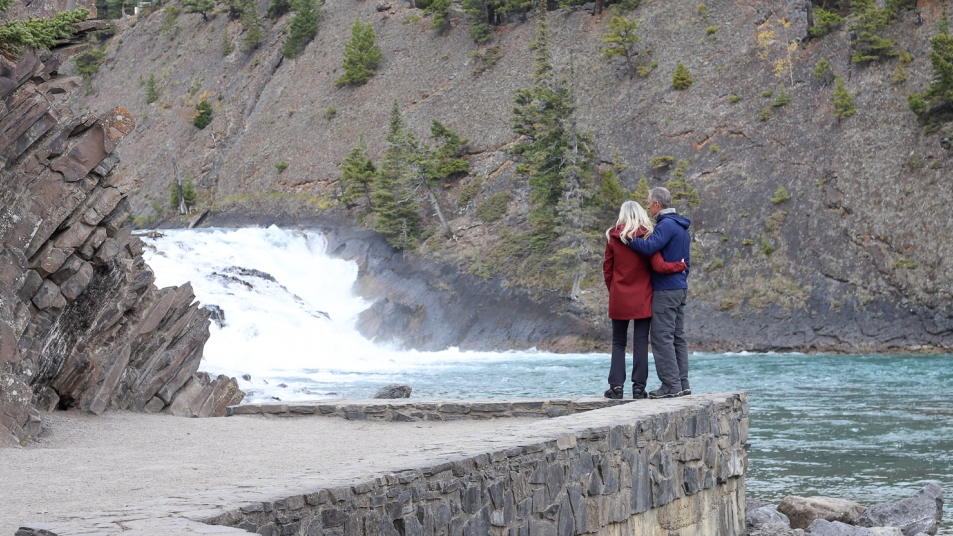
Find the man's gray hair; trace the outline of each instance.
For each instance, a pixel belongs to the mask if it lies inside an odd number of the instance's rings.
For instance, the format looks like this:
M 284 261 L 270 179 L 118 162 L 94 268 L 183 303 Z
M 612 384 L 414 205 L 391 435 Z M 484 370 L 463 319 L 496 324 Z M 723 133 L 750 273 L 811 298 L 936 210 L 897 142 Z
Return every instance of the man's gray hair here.
M 663 187 L 657 187 L 651 189 L 649 192 L 649 198 L 651 201 L 658 202 L 662 209 L 670 208 L 672 205 L 672 195 L 669 190 Z

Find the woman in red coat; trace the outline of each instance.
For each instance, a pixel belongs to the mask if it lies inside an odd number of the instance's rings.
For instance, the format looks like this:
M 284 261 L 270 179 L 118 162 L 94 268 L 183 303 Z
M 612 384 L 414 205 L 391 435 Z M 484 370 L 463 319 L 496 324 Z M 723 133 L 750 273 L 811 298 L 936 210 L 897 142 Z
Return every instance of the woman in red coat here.
M 610 388 L 604 393 L 606 398 L 623 399 L 623 385 L 626 377 L 625 354 L 629 322 L 633 322 L 633 369 L 632 373 L 633 395 L 635 399 L 646 398 L 645 390 L 648 372 L 648 337 L 651 320 L 653 291 L 651 281 L 651 274 L 653 270 L 659 273 L 677 273 L 686 270 L 685 262 L 665 262 L 659 252 L 650 258 L 630 250 L 627 244 L 632 240 L 647 237 L 653 232 L 654 222 L 636 201 L 626 201 L 622 205 L 616 226 L 606 231 L 607 242 L 603 266 L 606 285 L 609 291 L 608 315 L 612 323 L 612 349 L 609 379 Z

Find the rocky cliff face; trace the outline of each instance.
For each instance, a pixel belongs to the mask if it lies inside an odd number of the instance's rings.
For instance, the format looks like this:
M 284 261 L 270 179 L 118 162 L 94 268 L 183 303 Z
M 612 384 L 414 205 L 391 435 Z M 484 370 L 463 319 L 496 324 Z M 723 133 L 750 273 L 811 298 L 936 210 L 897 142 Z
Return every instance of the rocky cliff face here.
M 142 244 L 126 221 L 131 209 L 126 196 L 133 185 L 130 175 L 115 171 L 120 160 L 115 147 L 136 125 L 130 113 L 119 107 L 100 115 L 74 113 L 63 101 L 82 80 L 56 77 L 62 59 L 55 53 L 38 55 L 27 53 L 15 63 L 0 57 L 0 242 L 4 245 L 0 253 L 0 447 L 19 444 L 42 432 L 41 410 L 71 407 L 98 414 L 109 409 L 130 409 L 195 416 L 223 415 L 226 406 L 243 398 L 234 379 L 221 376 L 213 380 L 197 371 L 208 334 L 208 313 L 198 307 L 189 284 L 159 290 L 153 285 L 154 275 L 142 258 Z
M 668 184 L 677 166 L 655 170 L 649 162 L 660 155 L 686 161 L 685 175 L 703 202 L 688 214 L 695 223 L 688 332 L 695 349 L 861 351 L 934 351 L 953 347 L 952 221 L 942 215 L 953 200 L 948 183 L 953 160 L 937 134 L 925 134 L 906 105 L 906 95 L 929 84 L 929 38 L 936 34 L 942 2 L 921 0 L 884 32 L 912 57 L 905 80 L 894 79 L 899 58 L 863 65 L 851 63 L 850 32 L 843 28 L 813 40 L 808 33 L 813 8 L 808 0 L 749 2 L 646 1 L 628 16 L 641 20 L 643 76 L 629 76 L 621 64 L 604 62 L 598 55 L 609 15 L 592 16 L 585 10 L 560 10 L 551 15 L 555 64 L 562 73 L 574 64 L 581 125 L 592 130 L 602 163 L 617 158 L 630 166 L 620 178 L 630 192 L 644 175 L 652 186 Z M 508 122 L 516 89 L 530 85 L 532 25 L 515 20 L 493 31 L 502 58 L 490 68 L 471 52 L 488 53 L 468 39 L 466 18 L 452 10 L 448 32 L 430 31 L 430 18 L 400 2 L 325 0 L 318 36 L 298 59 L 283 60 L 279 51 L 289 17 L 266 23 L 269 37 L 255 50 L 241 50 L 240 24 L 221 13 L 205 22 L 200 14 L 180 14 L 173 25 L 162 12 L 122 21 L 90 90 L 74 99 L 98 114 L 123 101 L 138 119 L 119 169 L 136 180 L 131 207 L 141 226 L 169 222 L 168 197 L 171 154 L 199 187 L 199 204 L 230 215 L 233 223 L 279 214 L 298 221 L 328 212 L 358 224 L 360 207 L 348 211 L 334 202 L 338 165 L 363 132 L 373 157 L 381 155 L 390 102 L 397 98 L 410 129 L 424 137 L 432 119 L 444 121 L 470 140 L 470 176 L 447 181 L 439 196 L 457 239 L 433 238 L 422 244 L 419 259 L 506 286 L 539 302 L 539 321 L 566 314 L 591 327 L 581 338 L 608 340 L 604 291 L 596 262 L 581 301 L 544 299 L 554 292 L 564 294 L 563 282 L 531 277 L 508 264 L 506 237 L 528 229 L 529 187 L 514 175 L 517 159 L 505 149 L 516 140 Z M 377 75 L 365 86 L 336 89 L 333 81 L 341 75 L 342 48 L 355 17 L 371 22 L 385 56 Z M 832 83 L 812 74 L 820 59 L 827 59 L 852 93 L 858 114 L 840 121 L 832 117 Z M 478 203 L 501 190 L 515 194 L 502 218 L 486 223 L 477 214 Z M 204 96 L 215 108 L 212 125 L 201 131 L 192 126 L 195 103 Z M 671 88 L 672 74 L 679 61 L 688 67 L 695 83 L 683 92 Z M 424 302 L 385 291 L 373 295 L 414 309 Z M 153 74 L 158 82 L 159 100 L 146 105 L 143 84 Z M 778 85 L 783 85 L 792 102 L 773 107 Z M 486 339 L 485 347 L 507 347 L 512 341 Z M 779 185 L 791 196 L 773 203 Z M 222 40 L 234 46 L 223 56 Z

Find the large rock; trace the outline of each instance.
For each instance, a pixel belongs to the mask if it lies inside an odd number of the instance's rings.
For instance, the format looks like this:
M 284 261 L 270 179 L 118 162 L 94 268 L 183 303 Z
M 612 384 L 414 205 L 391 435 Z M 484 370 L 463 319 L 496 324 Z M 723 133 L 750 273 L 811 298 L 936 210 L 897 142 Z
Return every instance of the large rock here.
M 61 62 L 56 53 L 24 53 L 16 63 L 0 57 L 0 310 L 0 446 L 16 446 L 43 432 L 41 413 L 57 407 L 71 407 L 97 414 L 110 409 L 163 410 L 190 416 L 223 416 L 226 407 L 243 399 L 234 379 L 196 374 L 209 333 L 208 311 L 199 308 L 190 285 L 156 289 L 152 272 L 142 258 L 142 243 L 124 226 L 131 209 L 126 196 L 134 185 L 132 177 L 111 173 L 120 160 L 115 147 L 136 125 L 131 114 L 119 107 L 102 114 L 76 114 L 64 104 L 71 84 L 55 84 L 55 71 Z M 96 28 L 99 24 L 83 24 L 81 30 Z
M 779 503 L 777 510 L 788 517 L 793 528 L 807 529 L 815 520 L 836 521 L 844 523 L 850 523 L 866 509 L 857 503 L 843 499 L 824 497 L 811 497 L 787 496 Z
M 934 482 L 924 487 L 913 496 L 899 501 L 871 506 L 865 512 L 855 519 L 854 524 L 864 527 L 885 526 L 899 527 L 905 536 L 913 536 L 920 532 L 932 535 L 936 534 L 939 522 L 942 517 L 943 495 L 941 487 Z
M 769 524 L 777 525 L 779 524 L 790 527 L 790 521 L 787 516 L 777 511 L 777 507 L 773 505 L 767 505 L 746 511 L 745 521 L 748 528 L 754 528 L 762 525 Z
M 412 390 L 411 386 L 403 384 L 390 384 L 381 388 L 374 396 L 375 399 L 385 399 L 408 398 L 410 397 Z
M 805 533 L 802 529 L 792 529 L 788 523 L 765 523 L 752 528 L 749 528 L 745 534 L 745 536 L 800 536 Z
M 815 536 L 878 536 L 877 533 L 867 528 L 858 527 L 838 521 L 828 521 L 824 519 L 816 519 L 807 527 L 806 535 Z

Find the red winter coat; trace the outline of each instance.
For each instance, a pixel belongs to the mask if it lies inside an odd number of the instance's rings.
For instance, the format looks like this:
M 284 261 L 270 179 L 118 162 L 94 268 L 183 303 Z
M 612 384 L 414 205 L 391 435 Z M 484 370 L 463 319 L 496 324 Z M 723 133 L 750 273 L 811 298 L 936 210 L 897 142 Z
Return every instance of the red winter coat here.
M 621 226 L 610 231 L 610 239 L 606 246 L 605 257 L 603 265 L 605 282 L 609 292 L 608 316 L 612 319 L 623 320 L 650 318 L 652 314 L 652 301 L 653 293 L 651 281 L 651 270 L 664 274 L 677 273 L 686 270 L 686 264 L 682 261 L 666 262 L 658 251 L 650 258 L 633 251 L 630 247 L 622 242 L 620 236 Z M 637 233 L 637 237 L 644 236 L 644 230 L 640 229 Z M 642 238 L 633 238 L 634 241 Z

